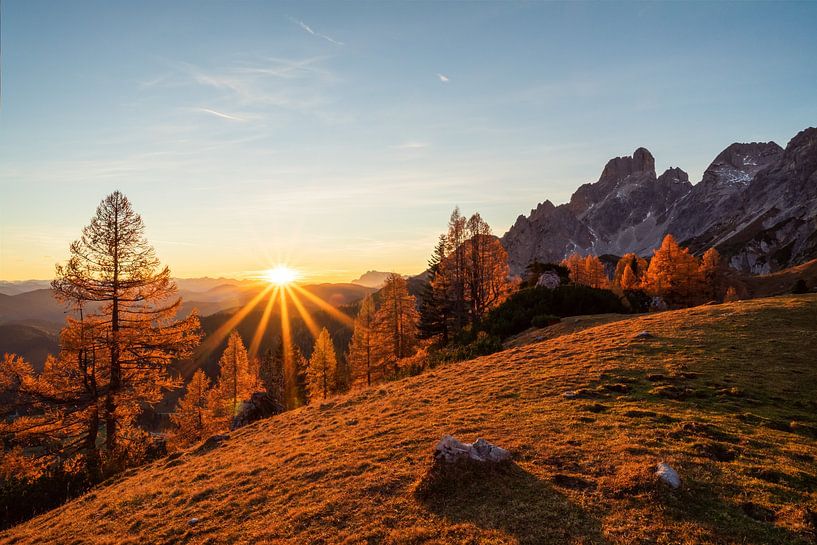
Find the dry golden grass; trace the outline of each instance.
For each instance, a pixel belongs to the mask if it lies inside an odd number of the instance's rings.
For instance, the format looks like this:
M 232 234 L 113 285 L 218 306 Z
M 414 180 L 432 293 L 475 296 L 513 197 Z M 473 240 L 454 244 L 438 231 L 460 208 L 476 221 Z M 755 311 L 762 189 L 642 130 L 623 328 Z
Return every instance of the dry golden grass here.
M 817 296 L 810 295 L 741 302 L 631 318 L 434 370 L 420 376 L 359 392 L 281 415 L 235 432 L 218 448 L 198 454 L 193 450 L 157 462 L 1 535 L 1 543 L 113 544 L 294 543 L 474 544 L 547 543 L 810 543 L 815 539 L 817 428 Z M 429 466 L 432 445 L 446 432 L 468 441 L 483 437 L 512 451 L 516 464 L 509 469 L 451 483 L 449 492 L 421 500 L 411 490 Z M 667 460 L 684 478 L 684 489 L 672 492 L 657 485 L 652 475 L 655 462 Z M 646 341 L 632 339 L 642 329 L 655 335 Z
M 604 314 L 574 316 L 562 318 L 560 322 L 543 328 L 531 328 L 507 339 L 503 344 L 504 348 L 512 348 L 519 347 L 536 342 L 540 342 L 580 331 L 591 327 L 631 318 L 633 315 L 608 313 Z

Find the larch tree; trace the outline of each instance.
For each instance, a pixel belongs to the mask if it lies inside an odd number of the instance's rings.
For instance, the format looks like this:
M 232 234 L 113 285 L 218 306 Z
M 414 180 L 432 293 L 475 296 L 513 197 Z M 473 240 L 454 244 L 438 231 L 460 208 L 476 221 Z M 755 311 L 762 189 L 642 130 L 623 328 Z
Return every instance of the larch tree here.
M 618 285 L 622 290 L 627 291 L 635 290 L 640 286 L 640 282 L 636 275 L 631 267 L 628 266 L 623 269 L 622 275 L 618 283 Z
M 467 222 L 467 229 L 468 239 L 466 243 L 466 292 L 469 305 L 470 319 L 471 323 L 479 323 L 486 312 L 500 303 L 506 296 L 510 288 L 508 259 L 506 251 L 497 237 L 493 236 L 490 226 L 484 221 L 478 213 L 474 213 Z
M 219 375 L 215 386 L 211 392 L 209 404 L 215 416 L 223 421 L 231 419 L 236 413 L 241 403 L 249 398 L 259 387 L 258 378 L 252 374 L 248 353 L 238 331 L 233 331 L 229 336 L 227 345 L 219 360 Z
M 617 263 L 612 284 L 624 290 L 632 290 L 638 288 L 645 273 L 647 268 L 647 261 L 634 253 L 627 253 L 621 257 Z M 629 277 L 625 280 L 625 276 L 628 268 L 630 271 Z
M 566 257 L 562 262 L 562 264 L 569 272 L 570 281 L 576 284 L 586 284 L 585 260 L 578 252 L 573 252 Z
M 584 270 L 585 280 L 583 283 L 591 287 L 601 289 L 605 289 L 609 287 L 609 280 L 606 274 L 604 266 L 598 256 L 589 254 L 585 257 L 584 264 Z
M 362 301 L 354 323 L 352 338 L 349 345 L 347 359 L 350 366 L 353 384 L 363 383 L 369 386 L 382 378 L 382 369 L 377 365 L 376 352 L 376 336 L 375 307 L 372 295 L 367 295 Z
M 210 380 L 202 370 L 198 369 L 194 374 L 187 386 L 186 394 L 178 401 L 176 410 L 169 418 L 176 428 L 171 435 L 172 442 L 181 447 L 195 443 L 205 438 L 212 425 L 212 414 L 208 406 L 208 401 L 211 388 Z
M 692 303 L 700 294 L 702 284 L 698 263 L 695 257 L 689 253 L 688 249 L 680 247 L 672 235 L 668 234 L 664 238 L 660 247 L 654 251 L 653 257 L 644 277 L 644 286 L 650 295 L 661 296 L 668 304 L 679 305 L 687 305 Z
M 397 274 L 392 273 L 387 278 L 381 292 L 381 305 L 376 314 L 375 318 L 377 334 L 378 361 L 395 376 L 399 373 L 399 360 L 413 355 L 417 346 L 419 314 L 417 310 L 415 297 L 409 294 L 406 280 Z
M 448 257 L 441 266 L 446 277 L 446 283 L 449 291 L 448 298 L 450 303 L 451 316 L 455 332 L 461 330 L 468 323 L 466 296 L 466 263 L 467 220 L 460 212 L 459 207 L 455 207 L 449 220 L 449 226 L 447 235 Z
M 67 262 L 56 267 L 56 277 L 52 284 L 56 296 L 74 309 L 93 310 L 96 333 L 93 344 L 105 353 L 104 417 L 106 449 L 111 454 L 117 445 L 118 424 L 134 418 L 144 405 L 159 402 L 163 389 L 179 385 L 166 371 L 170 363 L 190 356 L 200 340 L 199 320 L 195 313 L 183 319 L 176 319 L 181 302 L 167 267 L 162 267 L 144 234 L 144 223 L 125 196 L 117 191 L 103 199 L 89 225 L 83 229 L 81 237 L 70 245 L 70 256 Z
M 506 252 L 499 239 L 492 235 L 490 227 L 476 212 L 467 221 L 456 207 L 449 221 L 448 232 L 439 241 L 429 265 L 429 279 L 421 301 L 421 332 L 426 339 L 440 334 L 443 342 L 469 325 L 479 322 L 486 312 L 500 303 L 510 290 L 509 271 Z
M 308 361 L 307 374 L 307 388 L 310 402 L 317 399 L 324 399 L 335 392 L 337 365 L 337 357 L 329 331 L 324 327 L 315 341 L 312 353 Z
M 700 266 L 700 272 L 704 284 L 705 284 L 708 297 L 714 300 L 721 300 L 724 296 L 727 289 L 726 284 L 726 267 L 718 251 L 713 247 L 707 250 L 702 256 Z

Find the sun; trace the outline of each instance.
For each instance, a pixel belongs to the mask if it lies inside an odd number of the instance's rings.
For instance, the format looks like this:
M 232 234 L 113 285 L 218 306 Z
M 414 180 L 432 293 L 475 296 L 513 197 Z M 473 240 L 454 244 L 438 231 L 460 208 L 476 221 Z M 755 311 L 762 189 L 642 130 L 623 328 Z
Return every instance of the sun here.
M 279 265 L 263 272 L 263 278 L 268 282 L 275 285 L 282 286 L 287 285 L 295 281 L 299 277 L 299 273 L 296 270 L 284 265 Z

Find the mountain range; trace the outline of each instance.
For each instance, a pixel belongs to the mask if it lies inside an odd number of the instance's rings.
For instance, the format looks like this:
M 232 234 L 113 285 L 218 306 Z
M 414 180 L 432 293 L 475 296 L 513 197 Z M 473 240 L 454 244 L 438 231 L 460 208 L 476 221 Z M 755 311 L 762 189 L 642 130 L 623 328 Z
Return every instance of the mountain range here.
M 727 259 L 731 267 L 742 272 L 763 274 L 800 264 L 817 257 L 817 128 L 808 128 L 795 135 L 784 149 L 774 142 L 732 144 L 715 157 L 697 184 L 690 183 L 687 173 L 679 168 L 670 168 L 657 176 L 654 157 L 646 148 L 638 148 L 632 155 L 610 159 L 597 181 L 580 186 L 568 202 L 557 206 L 546 199 L 527 216 L 521 215 L 501 240 L 508 253 L 512 273 L 520 274 L 531 261 L 559 261 L 571 252 L 621 255 L 628 252 L 648 256 L 668 233 L 698 254 L 714 245 Z

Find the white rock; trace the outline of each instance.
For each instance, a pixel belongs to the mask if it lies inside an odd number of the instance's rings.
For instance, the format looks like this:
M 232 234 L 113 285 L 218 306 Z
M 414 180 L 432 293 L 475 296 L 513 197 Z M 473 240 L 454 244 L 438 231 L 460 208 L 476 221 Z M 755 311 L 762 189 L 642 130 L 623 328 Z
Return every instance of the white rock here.
M 541 274 L 536 283 L 536 287 L 544 287 L 548 289 L 557 289 L 560 285 L 560 279 L 557 273 L 553 271 L 546 271 Z
M 467 443 L 463 443 L 449 435 L 445 435 L 440 441 L 435 448 L 434 455 L 435 459 L 442 462 L 451 463 L 463 459 L 468 459 L 480 462 L 502 462 L 510 459 L 510 453 L 506 450 L 496 446 L 481 438 L 472 444 Z
M 647 331 L 642 331 L 635 335 L 635 338 L 640 339 L 648 339 L 653 337 L 653 335 Z
M 192 517 L 188 522 L 188 524 L 192 526 L 198 523 L 199 521 L 199 519 L 195 517 Z
M 675 490 L 681 487 L 681 480 L 679 474 L 670 466 L 666 462 L 661 462 L 657 464 L 655 475 L 663 482 Z

